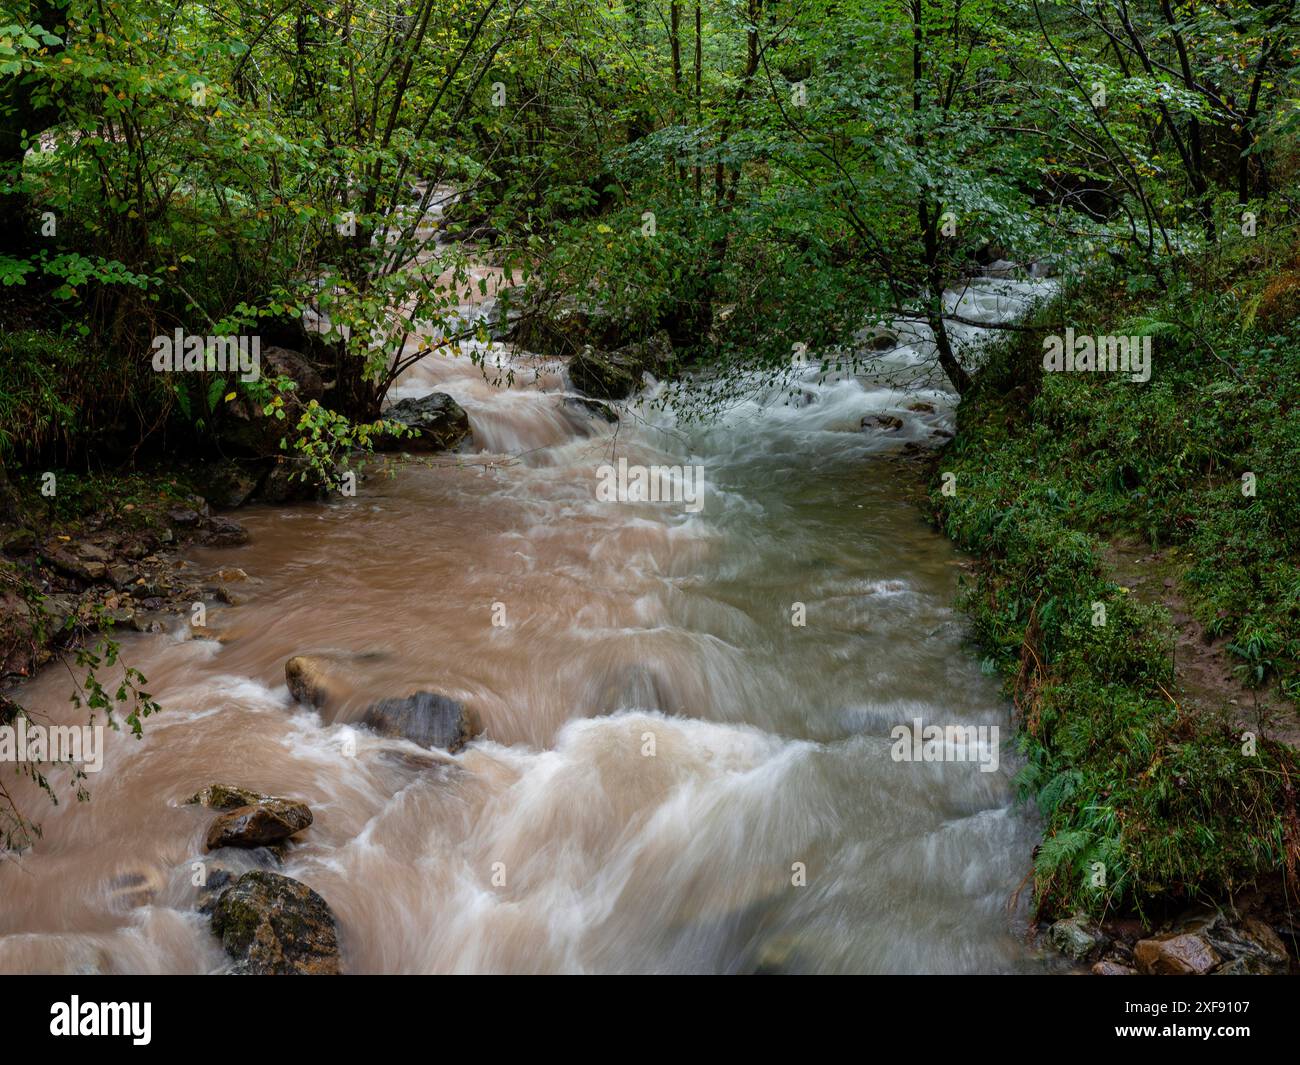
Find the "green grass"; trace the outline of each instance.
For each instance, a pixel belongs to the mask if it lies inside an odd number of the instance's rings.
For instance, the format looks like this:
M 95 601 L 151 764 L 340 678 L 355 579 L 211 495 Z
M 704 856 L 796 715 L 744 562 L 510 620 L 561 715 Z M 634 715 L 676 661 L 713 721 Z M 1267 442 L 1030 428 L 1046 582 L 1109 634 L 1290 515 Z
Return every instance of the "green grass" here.
M 84 354 L 75 342 L 52 333 L 33 330 L 0 331 L 0 455 L 29 454 L 67 444 L 77 431 L 79 386 L 83 375 Z
M 1153 378 L 1143 385 L 1118 374 L 1042 373 L 1042 338 L 1055 327 L 1014 334 L 994 346 L 979 386 L 960 407 L 958 432 L 938 467 L 956 474 L 957 494 L 944 497 L 937 481 L 931 498 L 944 531 L 983 562 L 963 598 L 977 635 L 1017 702 L 1023 794 L 1035 797 L 1046 822 L 1035 863 L 1036 897 L 1041 914 L 1163 908 L 1197 896 L 1222 898 L 1300 855 L 1300 830 L 1290 783 L 1300 779 L 1296 751 L 1262 740 L 1252 756 L 1225 715 L 1194 714 L 1173 702 L 1170 617 L 1162 607 L 1140 603 L 1106 575 L 1102 541 L 1116 535 L 1137 536 L 1192 560 L 1181 586 L 1199 620 L 1230 641 L 1243 682 L 1296 695 L 1300 681 L 1300 322 L 1255 314 L 1261 298 L 1248 281 L 1269 249 L 1251 248 L 1169 292 L 1136 294 L 1114 276 L 1067 290 L 1030 320 L 1073 325 L 1079 335 L 1152 333 Z M 1241 474 L 1255 474 L 1256 496 L 1243 496 Z M 1093 603 L 1105 604 L 1106 624 L 1093 625 Z

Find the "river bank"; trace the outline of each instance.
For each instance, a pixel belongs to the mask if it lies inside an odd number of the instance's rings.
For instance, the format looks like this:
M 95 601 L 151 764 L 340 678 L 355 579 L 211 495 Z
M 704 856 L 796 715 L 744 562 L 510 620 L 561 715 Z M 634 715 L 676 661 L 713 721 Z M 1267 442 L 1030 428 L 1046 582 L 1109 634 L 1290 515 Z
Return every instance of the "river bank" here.
M 930 501 L 935 520 L 957 545 L 978 557 L 963 598 L 991 671 L 1002 675 L 1015 702 L 1020 748 L 1028 759 L 1019 784 L 1045 818 L 1044 842 L 1035 850 L 1034 891 L 1037 913 L 1048 922 L 1081 913 L 1103 921 L 1102 935 L 1078 937 L 1072 924 L 1061 925 L 1059 940 L 1080 957 L 1100 957 L 1106 932 L 1121 948 L 1108 962 L 1131 968 L 1138 922 L 1168 933 L 1205 922 L 1195 909 L 1207 905 L 1260 922 L 1274 971 L 1286 971 L 1276 951 L 1284 944 L 1294 972 L 1297 935 L 1295 880 L 1300 841 L 1294 791 L 1300 723 L 1295 710 L 1297 544 L 1293 473 L 1300 458 L 1295 399 L 1294 318 L 1279 314 L 1268 293 L 1246 283 L 1245 268 L 1268 249 L 1254 248 L 1246 260 L 1205 265 L 1201 293 L 1127 294 L 1112 280 L 1098 277 L 1034 311 L 1026 329 L 993 346 L 977 389 L 959 409 L 956 437 L 937 463 Z M 1156 331 L 1153 381 L 1142 385 L 1115 374 L 1043 372 L 1044 351 L 1064 322 L 1096 335 Z M 1223 959 L 1205 935 L 1177 941 L 1189 954 L 1167 971 L 1215 971 Z M 1198 323 L 1171 332 L 1168 320 Z

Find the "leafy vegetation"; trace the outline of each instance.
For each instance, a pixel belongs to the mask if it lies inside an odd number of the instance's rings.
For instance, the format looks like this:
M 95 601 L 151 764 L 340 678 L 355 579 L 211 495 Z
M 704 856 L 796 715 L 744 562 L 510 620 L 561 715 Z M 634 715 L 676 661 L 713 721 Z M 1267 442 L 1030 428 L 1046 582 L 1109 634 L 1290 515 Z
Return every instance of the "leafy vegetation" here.
M 1198 266 L 1194 277 L 1159 293 L 1127 292 L 1123 276 L 1095 271 L 1034 314 L 1040 326 L 996 347 L 975 391 L 960 408 L 959 433 L 940 464 L 955 476 L 955 495 L 932 494 L 945 531 L 986 560 L 966 597 L 978 634 L 1015 697 L 1027 765 L 1019 780 L 1026 795 L 1035 795 L 1048 829 L 1036 861 L 1037 901 L 1046 912 L 1092 911 L 1195 895 L 1226 896 L 1266 871 L 1294 866 L 1300 847 L 1294 788 L 1300 769 L 1296 749 L 1264 737 L 1228 705 L 1186 706 L 1177 699 L 1170 616 L 1163 606 L 1141 602 L 1107 564 L 1108 541 L 1129 536 L 1175 553 L 1182 591 L 1210 634 L 1227 636 L 1244 687 L 1267 686 L 1294 698 L 1300 668 L 1299 556 L 1300 503 L 1293 482 L 1300 460 L 1300 363 L 1286 356 L 1300 339 L 1300 318 L 1273 328 L 1254 311 L 1268 275 L 1258 264 L 1293 252 L 1291 233 L 1261 244 L 1239 242 Z M 1152 382 L 1137 386 L 1121 375 L 1042 373 L 1042 340 L 1066 314 L 1105 336 L 1157 329 Z M 1255 475 L 1255 495 L 1243 492 L 1243 473 Z M 1232 361 L 1206 358 L 1210 350 L 1232 353 Z

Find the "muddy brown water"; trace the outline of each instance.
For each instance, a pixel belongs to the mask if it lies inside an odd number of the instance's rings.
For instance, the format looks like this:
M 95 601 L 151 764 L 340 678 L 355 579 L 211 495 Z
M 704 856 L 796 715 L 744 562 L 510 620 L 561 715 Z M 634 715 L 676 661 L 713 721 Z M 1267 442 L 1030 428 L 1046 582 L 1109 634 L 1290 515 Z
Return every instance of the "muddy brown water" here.
M 194 554 L 201 572 L 237 565 L 248 573 L 235 605 L 208 609 L 215 640 L 173 633 L 124 637 L 124 658 L 143 671 L 165 711 L 149 720 L 142 740 L 113 734 L 89 804 L 71 801 L 58 768 L 59 807 L 17 789 L 45 830 L 33 850 L 0 863 L 0 972 L 218 972 L 228 960 L 194 906 L 193 872 L 212 813 L 181 802 L 204 783 L 229 782 L 308 801 L 316 820 L 289 852 L 283 870 L 319 891 L 338 916 L 346 972 L 1010 972 L 1044 967 L 1023 941 L 1024 910 L 1008 904 L 1026 873 L 1037 830 L 1029 813 L 1012 802 L 1008 706 L 981 668 L 954 607 L 959 560 L 907 500 L 910 473 L 881 458 L 951 423 L 952 398 L 940 387 L 899 389 L 877 379 L 804 373 L 795 405 L 759 388 L 719 422 L 695 425 L 642 402 L 614 427 L 565 401 L 562 366 L 518 362 L 514 387 L 497 387 L 465 357 L 427 360 L 401 381 L 397 396 L 446 389 L 469 411 L 474 440 L 467 454 L 409 464 L 389 476 L 373 467 L 355 496 L 320 505 L 243 511 L 250 545 Z M 368 700 L 427 687 L 473 706 L 486 732 L 445 767 L 427 767 L 414 745 L 377 737 L 349 723 Z M 1001 725 L 1004 751 L 996 773 L 970 763 L 893 761 L 890 728 L 912 721 Z M 704 506 L 597 499 L 597 467 L 622 457 L 633 463 L 702 466 Z M 284 685 L 285 659 L 308 650 L 350 655 L 355 698 L 325 717 L 293 702 Z M 31 711 L 71 722 L 68 673 L 51 669 L 18 694 Z M 861 432 L 862 416 L 884 411 L 905 419 L 901 431 Z M 924 355 L 919 338 L 890 356 L 900 368 Z

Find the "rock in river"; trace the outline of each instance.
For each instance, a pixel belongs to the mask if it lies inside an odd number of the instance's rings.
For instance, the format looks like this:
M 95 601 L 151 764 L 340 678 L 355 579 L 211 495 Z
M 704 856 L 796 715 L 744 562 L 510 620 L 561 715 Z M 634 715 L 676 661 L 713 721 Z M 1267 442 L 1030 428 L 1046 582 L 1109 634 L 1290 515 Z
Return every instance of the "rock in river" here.
M 413 436 L 382 435 L 373 443 L 377 451 L 417 451 L 448 450 L 457 446 L 470 432 L 468 417 L 463 408 L 449 395 L 435 392 L 418 398 L 403 399 L 383 412 L 383 420 L 401 423 L 414 432 Z
M 298 702 L 320 709 L 338 705 L 346 695 L 347 686 L 331 667 L 332 663 L 321 655 L 295 655 L 285 663 L 285 676 L 289 691 Z
M 453 753 L 460 750 L 478 729 L 473 714 L 457 701 L 435 693 L 423 691 L 406 697 L 386 699 L 372 705 L 365 711 L 361 723 L 382 735 L 404 738 L 427 748 L 441 748 Z
M 206 786 L 184 801 L 186 805 L 200 804 L 206 808 L 220 810 L 229 810 L 258 803 L 273 798 L 236 785 L 216 783 Z
M 589 345 L 585 347 L 571 360 L 568 369 L 570 379 L 575 387 L 589 397 L 604 400 L 615 400 L 627 398 L 640 386 L 644 372 L 660 375 L 669 369 L 673 356 L 672 344 L 666 332 L 661 331 L 643 340 L 628 344 L 614 351 L 602 352 Z
M 274 798 L 269 798 L 257 803 L 235 808 L 217 818 L 209 828 L 206 840 L 208 851 L 224 846 L 257 847 L 282 841 L 313 824 L 313 816 L 307 805 L 303 802 Z
M 1056 922 L 1051 926 L 1049 937 L 1053 945 L 1065 955 L 1078 962 L 1094 956 L 1102 950 L 1107 944 L 1106 938 L 1095 925 L 1084 916 L 1077 915 Z
M 185 861 L 180 868 L 183 879 L 194 891 L 194 904 L 199 913 L 210 916 L 223 893 L 235 884 L 242 875 L 255 869 L 275 869 L 280 863 L 279 858 L 271 848 L 222 848 Z
M 270 870 L 255 870 L 246 873 L 221 895 L 211 916 L 211 926 L 228 954 L 237 961 L 232 973 L 243 975 L 339 975 L 341 971 L 336 922 L 324 899 L 301 882 Z

